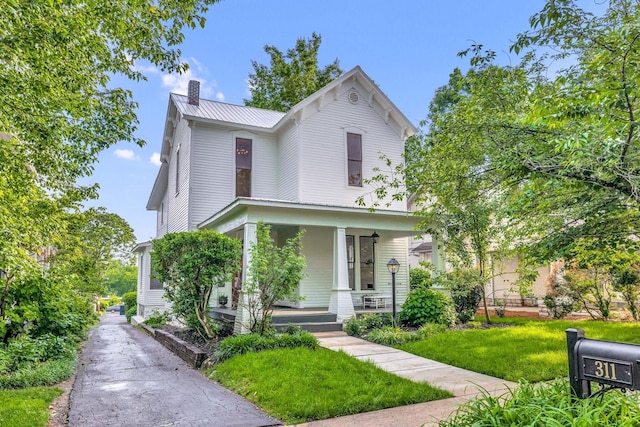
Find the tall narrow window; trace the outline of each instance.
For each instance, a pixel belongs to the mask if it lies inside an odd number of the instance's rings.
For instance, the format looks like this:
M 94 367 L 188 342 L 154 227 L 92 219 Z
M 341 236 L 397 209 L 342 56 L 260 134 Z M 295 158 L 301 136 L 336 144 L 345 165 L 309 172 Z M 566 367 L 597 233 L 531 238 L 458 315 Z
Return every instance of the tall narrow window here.
M 179 194 L 179 184 L 180 164 L 180 147 L 178 146 L 176 150 L 176 159 L 175 180 L 175 194 Z
M 374 276 L 375 266 L 373 238 L 369 236 L 360 236 L 359 240 L 360 248 L 360 281 L 361 283 L 360 290 L 375 290 Z
M 236 138 L 236 152 L 235 156 L 236 160 L 236 197 L 251 197 L 251 186 L 252 150 L 252 139 Z
M 362 140 L 361 135 L 352 133 L 347 133 L 347 145 L 348 167 L 348 185 L 362 187 Z
M 164 202 L 162 202 L 160 208 L 160 224 L 163 225 L 164 223 Z

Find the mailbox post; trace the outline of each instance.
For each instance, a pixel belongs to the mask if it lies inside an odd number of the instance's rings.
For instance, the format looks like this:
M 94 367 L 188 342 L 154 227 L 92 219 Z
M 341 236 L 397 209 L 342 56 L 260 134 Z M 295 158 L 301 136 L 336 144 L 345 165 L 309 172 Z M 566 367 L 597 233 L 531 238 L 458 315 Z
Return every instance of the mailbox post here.
M 571 388 L 573 395 L 581 398 L 585 398 L 592 394 L 590 384 L 587 380 L 580 380 L 579 375 L 577 355 L 575 353 L 575 348 L 578 341 L 585 338 L 584 330 L 572 328 L 566 330 L 568 355 L 569 371 L 569 379 Z

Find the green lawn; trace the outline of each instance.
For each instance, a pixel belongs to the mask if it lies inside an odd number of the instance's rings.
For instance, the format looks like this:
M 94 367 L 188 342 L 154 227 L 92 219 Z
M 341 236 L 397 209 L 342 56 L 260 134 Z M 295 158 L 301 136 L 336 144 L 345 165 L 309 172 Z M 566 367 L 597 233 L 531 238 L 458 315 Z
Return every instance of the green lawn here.
M 384 371 L 369 363 L 365 363 L 343 353 L 320 348 L 316 350 L 297 348 L 264 351 L 237 356 L 217 366 L 212 378 L 249 399 L 273 416 L 289 423 L 297 423 L 340 416 L 451 397 L 450 393 L 432 387 L 425 383 L 415 383 Z
M 570 321 L 515 319 L 501 319 L 499 321 L 519 325 L 515 327 L 458 331 L 447 331 L 426 340 L 400 345 L 398 348 L 411 353 L 452 365 L 478 372 L 513 381 L 517 381 L 522 378 L 532 381 L 540 381 L 568 375 L 568 368 L 565 329 L 570 328 L 584 329 L 587 338 L 626 342 L 640 344 L 640 323 L 631 323 L 592 321 Z
M 47 387 L 35 387 L 15 390 L 0 390 L 0 426 L 23 427 L 42 427 L 47 424 L 49 417 L 48 407 L 55 397 L 59 396 L 62 392 L 60 389 Z

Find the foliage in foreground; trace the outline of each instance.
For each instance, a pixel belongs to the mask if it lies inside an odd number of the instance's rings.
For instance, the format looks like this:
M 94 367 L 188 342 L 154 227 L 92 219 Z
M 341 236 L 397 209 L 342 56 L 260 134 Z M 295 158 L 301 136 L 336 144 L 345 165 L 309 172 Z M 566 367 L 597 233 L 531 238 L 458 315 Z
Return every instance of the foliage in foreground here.
M 69 378 L 73 374 L 77 360 L 75 355 L 67 357 L 33 364 L 27 364 L 23 365 L 18 369 L 12 372 L 0 375 L 0 389 L 10 389 L 48 385 L 54 385 Z
M 349 319 L 343 326 L 343 330 L 349 335 L 359 337 L 373 330 L 386 326 L 392 326 L 392 321 L 389 313 L 368 313 L 361 316 L 355 316 Z
M 62 390 L 55 388 L 38 387 L 19 390 L 0 390 L 0 418 L 0 425 L 4 426 L 21 427 L 25 427 L 42 426 L 46 425 L 50 415 L 48 408 L 54 398 L 62 394 Z
M 381 370 L 371 363 L 362 362 L 342 352 L 335 352 L 321 348 L 314 351 L 306 348 L 274 350 L 257 353 L 249 353 L 229 360 L 219 365 L 211 377 L 257 404 L 271 415 L 290 424 L 352 414 L 451 397 L 448 392 L 436 389 L 425 383 L 416 383 Z
M 427 339 L 446 330 L 446 326 L 441 324 L 429 323 L 423 325 L 416 331 L 405 331 L 400 328 L 396 327 L 387 326 L 373 330 L 366 335 L 367 340 L 382 345 L 393 346 L 415 341 Z
M 287 333 L 270 335 L 248 334 L 229 337 L 223 340 L 215 354 L 216 361 L 223 361 L 238 355 L 279 348 L 282 349 L 286 348 L 291 349 L 299 347 L 304 347 L 313 350 L 318 349 L 318 340 L 309 332 L 300 330 L 293 333 Z
M 195 330 L 204 337 L 213 338 L 217 335 L 213 325 L 215 323 L 209 314 L 209 303 L 213 288 L 230 282 L 239 269 L 242 252 L 240 241 L 210 230 L 201 230 L 192 232 L 169 233 L 160 238 L 153 240 L 152 267 L 158 280 L 165 283 L 165 296 L 170 303 L 174 314 L 183 319 L 189 327 Z
M 433 336 L 429 339 L 401 345 L 400 349 L 420 356 L 466 369 L 513 381 L 524 379 L 531 381 L 542 381 L 568 375 L 565 329 L 570 328 L 584 328 L 587 338 L 619 341 L 640 344 L 640 325 L 636 323 L 628 323 L 592 321 L 567 321 L 516 319 L 501 319 L 500 322 L 512 323 L 519 326 L 510 327 L 457 331 L 449 331 Z
M 455 312 L 450 298 L 442 292 L 424 288 L 418 288 L 409 292 L 400 312 L 400 322 L 407 325 L 418 327 L 427 323 L 435 323 L 447 325 L 452 325 L 455 321 Z
M 577 400 L 572 399 L 568 381 L 564 379 L 557 379 L 549 383 L 531 384 L 525 381 L 519 383 L 517 387 L 498 397 L 494 397 L 484 391 L 481 396 L 461 406 L 456 413 L 447 420 L 439 423 L 439 427 L 494 426 L 537 426 L 541 427 L 554 426 L 632 426 L 640 424 L 640 408 L 637 394 L 624 394 L 618 391 L 609 391 L 600 398 Z
M 294 303 L 302 299 L 298 292 L 299 283 L 304 276 L 304 270 L 306 266 L 306 260 L 302 253 L 302 238 L 304 234 L 304 230 L 299 231 L 295 236 L 286 239 L 283 245 L 278 246 L 270 234 L 271 227 L 260 220 L 257 224 L 256 241 L 251 243 L 249 250 L 251 257 L 247 280 L 244 287 L 249 297 L 238 303 L 248 310 L 249 316 L 249 322 L 246 326 L 249 331 L 263 335 L 268 333 L 270 321 L 275 303 L 284 300 Z

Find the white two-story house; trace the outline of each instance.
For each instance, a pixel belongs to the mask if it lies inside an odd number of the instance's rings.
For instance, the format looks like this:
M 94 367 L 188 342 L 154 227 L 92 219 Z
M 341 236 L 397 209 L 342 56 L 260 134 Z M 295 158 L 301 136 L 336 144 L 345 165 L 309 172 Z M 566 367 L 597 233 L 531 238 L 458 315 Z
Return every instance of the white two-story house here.
M 303 251 L 307 261 L 305 276 L 297 289 L 303 299 L 293 307 L 326 309 L 341 321 L 354 315 L 354 307 L 362 303 L 362 295 L 391 292 L 391 277 L 386 264 L 393 257 L 402 264 L 396 276 L 398 304 L 402 303 L 408 291 L 408 242 L 419 219 L 408 212 L 406 200 L 388 200 L 373 212 L 356 204 L 356 199 L 362 195 L 369 196 L 374 189 L 363 181 L 374 175 L 374 167 L 386 168 L 379 155 L 384 154 L 395 164 L 402 162 L 405 139 L 417 130 L 360 67 L 356 66 L 285 113 L 223 103 L 199 98 L 197 81 L 190 85 L 189 96 L 170 94 L 161 153 L 162 162 L 146 208 L 157 212 L 157 238 L 168 233 L 209 228 L 244 241 L 243 278 L 250 263 L 249 247 L 256 238 L 256 224 L 260 221 L 270 224 L 276 242 L 282 242 L 304 228 Z M 138 293 L 139 316 L 148 316 L 153 309 L 164 307 L 162 284 L 149 279 L 151 242 L 138 244 L 136 250 L 140 267 Z M 225 288 L 219 288 L 217 294 L 226 294 L 235 307 L 241 289 L 229 283 Z

